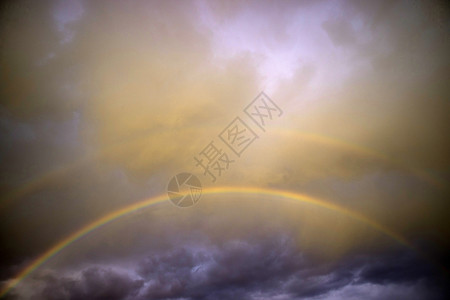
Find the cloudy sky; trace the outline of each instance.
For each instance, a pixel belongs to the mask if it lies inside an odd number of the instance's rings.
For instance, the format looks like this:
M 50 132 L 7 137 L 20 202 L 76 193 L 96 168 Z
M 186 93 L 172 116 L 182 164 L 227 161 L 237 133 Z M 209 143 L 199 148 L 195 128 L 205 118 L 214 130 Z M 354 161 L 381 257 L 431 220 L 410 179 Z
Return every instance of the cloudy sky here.
M 442 299 L 449 297 L 450 239 L 449 209 L 450 145 L 448 138 L 450 106 L 450 9 L 444 1 L 119 1 L 51 0 L 47 1 L 2 1 L 0 14 L 0 299 L 139 299 L 207 300 L 220 299 L 266 300 L 315 299 Z M 202 196 L 194 206 L 179 208 L 168 200 L 167 187 L 172 177 L 183 172 L 191 173 L 201 181 Z M 254 136 L 243 150 L 237 155 L 223 137 L 229 136 L 236 116 Z M 208 145 L 220 151 L 219 162 L 231 161 L 224 170 L 202 168 L 195 158 L 206 160 Z M 260 92 L 271 110 L 259 105 L 260 114 L 246 114 L 246 106 L 261 102 Z

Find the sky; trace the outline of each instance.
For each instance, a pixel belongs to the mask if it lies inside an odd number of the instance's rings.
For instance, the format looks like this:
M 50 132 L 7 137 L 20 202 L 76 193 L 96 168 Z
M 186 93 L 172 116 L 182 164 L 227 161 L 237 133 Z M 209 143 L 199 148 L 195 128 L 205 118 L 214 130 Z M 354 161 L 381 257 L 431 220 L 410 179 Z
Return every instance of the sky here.
M 444 299 L 449 298 L 450 238 L 449 208 L 450 144 L 448 139 L 450 103 L 450 7 L 443 1 L 287 1 L 112 1 L 60 0 L 26 1 L 2 1 L 0 9 L 0 299 L 94 299 L 128 300 L 158 299 L 189 300 L 241 299 L 245 300 Z M 201 184 L 201 196 L 194 205 L 177 206 L 171 199 L 171 179 L 183 186 L 189 200 L 189 186 L 179 183 L 182 173 L 192 174 Z M 218 165 L 202 168 L 215 148 Z

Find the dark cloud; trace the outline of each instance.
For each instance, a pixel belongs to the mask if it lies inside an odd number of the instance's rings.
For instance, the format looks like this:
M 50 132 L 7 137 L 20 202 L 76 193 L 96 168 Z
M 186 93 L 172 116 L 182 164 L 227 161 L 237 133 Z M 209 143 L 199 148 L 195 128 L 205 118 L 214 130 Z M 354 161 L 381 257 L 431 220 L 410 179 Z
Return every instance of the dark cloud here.
M 163 255 L 151 257 L 145 260 L 138 270 L 139 274 L 145 278 L 154 280 L 145 291 L 145 295 L 153 299 L 162 299 L 182 297 L 190 297 L 190 299 L 214 299 L 224 297 L 229 299 L 233 295 L 240 295 L 244 299 L 250 296 L 252 291 L 260 289 L 269 290 L 276 289 L 278 284 L 272 278 L 283 278 L 288 276 L 302 265 L 302 260 L 300 255 L 294 252 L 292 241 L 275 239 L 255 244 L 240 240 L 227 242 L 219 247 L 210 245 L 205 248 L 175 250 Z
M 41 271 L 27 283 L 35 285 L 30 293 L 33 299 L 187 299 L 262 299 L 266 298 L 279 299 L 339 299 L 353 290 L 352 298 L 358 295 L 371 299 L 373 295 L 384 295 L 385 299 L 394 299 L 396 295 L 410 296 L 414 299 L 445 299 L 446 287 L 444 277 L 410 250 L 394 250 L 381 255 L 362 253 L 348 257 L 340 262 L 319 262 L 303 254 L 289 237 L 281 235 L 252 241 L 234 240 L 221 244 L 200 244 L 193 246 L 184 246 L 165 252 L 155 252 L 143 259 L 136 258 L 133 263 L 128 262 L 126 267 L 117 265 L 87 267 L 81 271 L 71 271 L 80 275 L 64 275 L 64 271 Z M 16 292 L 28 290 L 24 288 Z
M 126 299 L 130 299 L 136 296 L 143 284 L 143 280 L 134 280 L 130 278 L 125 274 L 109 269 L 94 267 L 89 267 L 81 272 L 81 274 L 75 278 L 71 277 L 60 276 L 56 274 L 47 274 L 36 279 L 46 282 L 40 296 L 43 299 L 48 299 L 57 300 L 62 299 L 79 300 L 83 299 L 104 300 L 109 299 L 113 300 Z
M 282 1 L 198 1 L 69 2 L 55 1 L 11 1 L 0 5 L 0 279 L 4 284 L 34 259 L 73 232 L 115 210 L 165 191 L 167 180 L 178 170 L 195 169 L 192 157 L 222 130 L 262 88 L 284 109 L 283 119 L 259 139 L 218 184 L 275 188 L 310 194 L 365 214 L 369 219 L 362 223 L 341 212 L 259 195 L 247 198 L 230 195 L 205 197 L 195 209 L 181 211 L 163 205 L 149 209 L 151 213 L 137 212 L 109 224 L 67 247 L 6 296 L 19 299 L 250 299 L 441 299 L 446 295 L 446 279 L 434 268 L 435 263 L 449 265 L 448 181 L 450 165 L 449 120 L 449 6 L 439 1 Z M 429 262 L 408 251 L 393 251 L 396 234 L 376 232 L 381 226 L 403 235 L 432 258 Z
M 368 282 L 377 284 L 396 283 L 404 283 L 413 282 L 422 279 L 426 279 L 432 275 L 433 271 L 433 267 L 430 266 L 423 263 L 417 264 L 417 258 L 411 253 L 396 253 L 389 256 L 385 256 L 381 258 L 372 259 L 362 270 L 360 274 L 360 282 Z

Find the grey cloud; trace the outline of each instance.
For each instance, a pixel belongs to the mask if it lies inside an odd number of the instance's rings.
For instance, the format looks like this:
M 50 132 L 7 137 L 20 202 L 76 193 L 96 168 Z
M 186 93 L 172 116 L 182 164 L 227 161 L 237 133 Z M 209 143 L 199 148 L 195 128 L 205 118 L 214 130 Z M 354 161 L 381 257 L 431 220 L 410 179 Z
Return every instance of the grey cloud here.
M 280 235 L 256 241 L 233 240 L 220 245 L 204 244 L 195 247 L 187 246 L 164 252 L 156 252 L 144 259 L 135 258 L 134 267 L 128 267 L 126 272 L 114 270 L 114 266 L 88 267 L 77 276 L 58 275 L 57 271 L 47 272 L 34 276 L 35 281 L 44 283 L 44 287 L 33 295 L 39 299 L 185 299 L 193 300 L 236 299 L 261 299 L 257 297 L 288 299 L 343 299 L 345 295 L 365 297 L 369 299 L 374 295 L 382 295 L 387 299 L 393 299 L 399 295 L 411 295 L 419 299 L 444 299 L 447 292 L 445 282 L 436 270 L 429 268 L 423 260 L 409 250 L 395 250 L 381 255 L 361 252 L 336 263 L 320 262 L 304 256 L 287 236 Z
M 42 299 L 57 300 L 63 299 L 72 300 L 92 299 L 93 300 L 110 300 L 131 299 L 136 296 L 143 284 L 143 280 L 133 280 L 126 275 L 109 269 L 91 267 L 84 270 L 79 277 L 62 277 L 51 274 L 39 279 L 45 281 L 46 285 L 41 294 Z
M 184 167 L 183 161 L 216 135 L 215 126 L 223 126 L 258 89 L 258 49 L 216 62 L 211 32 L 201 26 L 199 7 L 187 2 L 156 1 L 112 2 L 83 2 L 84 13 L 64 26 L 64 32 L 74 32 L 73 39 L 63 45 L 52 14 L 56 1 L 33 2 L 20 1 L 14 6 L 2 7 L 0 25 L 0 97 L 1 191 L 7 193 L 59 165 L 63 171 L 1 212 L 0 279 L 10 278 L 28 261 L 74 231 L 105 214 L 162 191 L 173 169 Z M 442 247 L 441 254 L 448 248 L 448 191 L 424 192 L 431 188 L 412 177 L 409 170 L 440 172 L 448 177 L 449 161 L 448 125 L 449 71 L 448 8 L 435 1 L 412 6 L 403 1 L 367 1 L 319 2 L 331 11 L 321 29 L 322 9 L 308 11 L 317 1 L 243 2 L 216 1 L 209 5 L 220 30 L 236 19 L 236 32 L 244 28 L 242 37 L 230 30 L 223 39 L 236 44 L 258 39 L 263 50 L 290 49 L 298 44 L 299 53 L 297 73 L 284 81 L 277 100 L 291 103 L 285 112 L 286 128 L 320 134 L 357 145 L 364 145 L 397 164 L 327 145 L 303 142 L 298 138 L 272 140 L 268 135 L 265 155 L 253 155 L 252 168 L 245 169 L 245 159 L 240 160 L 243 175 L 233 180 L 236 185 L 270 186 L 317 195 L 368 214 L 377 221 L 414 237 L 421 236 Z M 371 235 L 355 240 L 367 231 L 340 218 L 307 210 L 301 214 L 291 207 L 252 205 L 237 201 L 220 207 L 203 200 L 194 212 L 157 211 L 105 226 L 100 244 L 86 239 L 63 251 L 57 259 L 70 270 L 79 262 L 95 265 L 70 275 L 60 270 L 36 280 L 45 286 L 32 292 L 36 299 L 192 299 L 315 299 L 400 298 L 423 299 L 445 295 L 445 281 L 411 253 L 371 253 L 331 264 L 306 258 L 298 248 L 304 242 L 317 245 L 316 254 L 324 249 L 337 257 L 364 244 L 374 245 Z M 285 238 L 261 239 L 250 237 L 282 220 L 296 228 L 295 242 Z M 190 237 L 196 229 L 216 242 L 185 246 L 179 236 Z M 338 71 L 321 61 L 309 61 L 307 56 L 323 52 L 335 57 Z M 133 263 L 127 272 L 112 268 L 125 252 Z M 156 244 L 166 250 L 135 258 Z M 325 73 L 337 76 L 312 91 Z M 99 156 L 77 165 L 91 149 Z M 302 99 L 298 94 L 312 95 L 324 91 L 320 98 Z M 326 33 L 333 44 L 348 51 L 322 43 Z M 138 219 L 165 219 L 136 225 Z M 24 290 L 15 290 L 18 299 L 26 299 Z M 333 87 L 334 79 L 343 81 L 333 91 Z M 310 26 L 320 19 L 318 28 Z M 444 254 L 438 259 L 449 262 Z
M 325 30 L 335 46 L 345 46 L 351 44 L 356 40 L 351 23 L 349 21 L 342 19 L 336 20 L 327 20 L 322 24 L 322 28 Z

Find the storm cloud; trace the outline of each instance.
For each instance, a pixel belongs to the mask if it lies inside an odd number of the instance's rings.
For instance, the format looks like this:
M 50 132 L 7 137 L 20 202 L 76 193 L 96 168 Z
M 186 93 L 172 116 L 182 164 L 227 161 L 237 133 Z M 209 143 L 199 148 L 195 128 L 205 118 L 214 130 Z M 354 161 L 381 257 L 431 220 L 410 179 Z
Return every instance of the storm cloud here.
M 216 187 L 236 187 L 275 192 L 205 194 L 193 208 L 179 209 L 167 201 L 122 215 L 94 228 L 62 247 L 5 294 L 6 299 L 279 299 L 445 299 L 448 294 L 449 212 L 450 144 L 448 140 L 449 118 L 450 31 L 449 7 L 442 1 L 114 1 L 105 2 L 45 0 L 46 1 L 6 1 L 0 5 L 0 292 L 45 252 L 76 232 L 112 213 L 165 193 L 169 179 L 181 171 L 196 174 L 205 190 Z M 282 116 L 269 121 L 265 132 L 247 120 L 259 137 L 241 156 L 231 156 L 234 162 L 214 183 L 193 160 L 223 130 L 263 90 L 283 111 Z M 283 197 L 280 191 L 301 195 L 297 200 Z M 230 150 L 221 143 L 222 151 Z
M 36 274 L 30 282 L 34 299 L 237 299 L 342 299 L 346 297 L 357 299 L 362 296 L 369 299 L 394 299 L 398 297 L 413 299 L 444 299 L 443 289 L 445 285 L 437 285 L 435 279 L 438 273 L 413 252 L 406 250 L 398 250 L 378 256 L 367 253 L 360 253 L 336 263 L 317 263 L 300 251 L 288 236 L 278 235 L 251 242 L 244 240 L 231 240 L 219 246 L 209 243 L 198 244 L 193 247 L 181 247 L 165 252 L 156 252 L 135 261 L 126 268 L 115 265 L 97 265 L 87 266 L 74 272 L 50 270 L 44 270 Z

